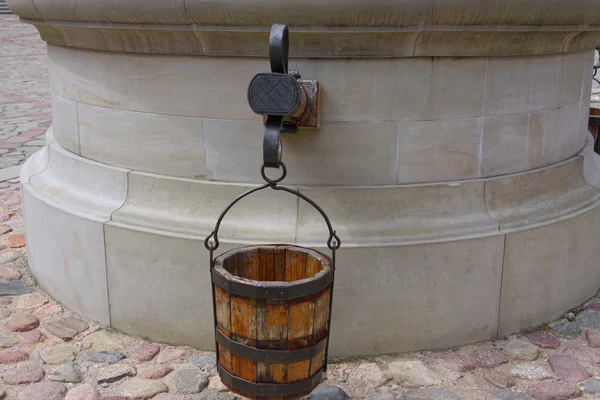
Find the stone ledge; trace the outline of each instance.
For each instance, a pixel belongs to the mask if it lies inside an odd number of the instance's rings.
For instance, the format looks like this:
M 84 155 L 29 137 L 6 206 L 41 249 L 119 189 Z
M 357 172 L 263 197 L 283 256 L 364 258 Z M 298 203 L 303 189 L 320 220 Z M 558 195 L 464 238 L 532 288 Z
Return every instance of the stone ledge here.
M 47 134 L 49 143 L 41 153 L 37 153 L 27 161 L 21 172 L 21 181 L 32 196 L 52 207 L 57 208 L 69 214 L 99 222 L 105 222 L 110 220 L 112 213 L 122 205 L 127 195 L 127 176 L 128 170 L 109 166 L 79 157 L 65 150 L 54 142 L 51 128 Z M 44 168 L 44 152 L 48 160 Z
M 443 242 L 498 235 L 553 223 L 570 218 L 597 206 L 600 200 L 600 190 L 587 183 L 600 173 L 588 166 L 584 174 L 585 158 L 580 155 L 561 163 L 528 172 L 492 178 L 436 184 L 358 187 L 325 187 L 300 188 L 302 192 L 315 200 L 331 217 L 345 247 L 388 246 Z M 34 168 L 27 165 L 22 176 L 32 196 L 68 213 L 104 222 L 108 221 L 128 229 L 153 232 L 166 236 L 202 239 L 210 233 L 221 210 L 241 192 L 257 185 L 229 184 L 157 175 L 116 168 L 94 162 L 67 152 L 54 143 L 48 147 L 49 157 L 48 167 L 41 173 L 29 178 Z M 240 203 L 224 221 L 221 238 L 224 243 L 258 243 L 281 242 L 311 246 L 322 245 L 328 236 L 319 216 L 292 197 L 281 193 L 262 192 Z M 364 216 L 357 223 L 355 209 L 360 209 Z M 111 189 L 106 189 L 109 181 Z
M 283 0 L 268 3 L 258 0 L 171 0 L 167 2 L 149 2 L 141 0 L 129 0 L 116 2 L 109 0 L 83 0 L 75 2 L 67 0 L 8 0 L 9 7 L 22 18 L 39 19 L 55 21 L 86 21 L 120 23 L 165 24 L 236 25 L 265 26 L 277 21 L 281 23 L 299 26 L 369 26 L 373 27 L 439 25 L 592 25 L 600 23 L 598 12 L 600 5 L 599 0 L 555 0 L 543 7 L 529 0 L 492 0 L 480 1 L 446 0 L 442 2 L 431 0 L 371 0 L 367 9 L 362 0 Z
M 290 51 L 290 57 L 305 58 L 438 57 L 508 56 L 513 55 L 540 55 L 576 52 L 593 49 L 600 40 L 600 26 L 515 26 L 495 27 L 493 31 L 487 27 L 458 26 L 418 26 L 407 28 L 393 28 L 377 29 L 366 27 L 345 29 L 339 28 L 292 29 L 293 41 Z M 22 19 L 37 28 L 43 40 L 52 44 L 101 51 L 181 55 L 226 56 L 268 57 L 268 27 L 239 26 L 231 27 L 184 25 L 115 24 L 89 22 L 49 21 Z

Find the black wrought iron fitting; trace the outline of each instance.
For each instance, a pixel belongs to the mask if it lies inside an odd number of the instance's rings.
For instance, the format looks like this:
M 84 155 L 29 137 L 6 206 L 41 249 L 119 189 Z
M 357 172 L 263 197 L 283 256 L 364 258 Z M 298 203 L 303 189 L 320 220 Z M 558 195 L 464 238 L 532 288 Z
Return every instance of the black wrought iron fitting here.
M 289 69 L 288 61 L 289 51 L 289 34 L 287 25 L 274 24 L 270 31 L 269 49 L 271 73 L 259 73 L 251 80 L 248 91 L 248 99 L 251 109 L 256 113 L 263 116 L 265 127 L 263 146 L 263 166 L 270 168 L 280 168 L 282 154 L 281 133 L 296 133 L 299 128 L 320 128 L 320 88 L 317 80 L 302 80 L 298 71 Z
M 600 47 L 596 47 L 596 56 L 598 57 L 598 61 L 596 62 L 595 63 L 593 69 L 594 69 L 593 76 L 594 81 L 595 81 L 599 84 L 600 84 L 600 80 L 596 77 L 599 69 L 600 69 Z

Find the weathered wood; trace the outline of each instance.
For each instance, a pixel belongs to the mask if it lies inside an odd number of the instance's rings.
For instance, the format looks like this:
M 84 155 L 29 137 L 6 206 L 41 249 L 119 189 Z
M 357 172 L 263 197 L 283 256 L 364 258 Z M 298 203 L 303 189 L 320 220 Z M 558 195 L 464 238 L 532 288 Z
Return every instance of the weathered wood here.
M 295 249 L 286 249 L 285 264 L 285 281 L 290 282 L 305 279 L 306 275 L 306 260 L 307 258 L 306 253 L 300 252 Z
M 285 260 L 286 252 L 285 248 L 279 247 L 272 250 L 273 254 L 275 273 L 275 281 L 285 281 Z
M 234 296 L 230 296 L 231 322 L 231 332 L 232 334 L 243 338 L 256 340 L 257 330 L 257 318 L 256 300 Z
M 229 294 L 225 291 L 219 287 L 215 285 L 215 304 L 216 308 L 217 320 L 218 325 L 227 331 L 230 331 L 230 309 Z
M 226 369 L 227 371 L 232 372 L 233 372 L 232 361 L 231 355 L 229 351 L 224 347 L 220 345 L 219 346 L 219 365 Z
M 287 366 L 287 382 L 290 383 L 299 381 L 305 379 L 309 378 L 310 366 L 310 360 L 305 360 L 307 361 L 303 361 L 291 364 Z
M 254 250 L 249 252 L 239 254 L 238 257 L 240 257 L 240 261 L 243 265 L 241 271 L 242 271 L 241 276 L 247 279 L 256 280 L 261 280 L 261 266 L 259 254 L 259 250 Z
M 274 256 L 274 252 L 270 249 L 266 248 L 267 249 L 260 249 L 260 280 L 269 282 L 276 281 L 276 269 Z
M 312 376 L 318 372 L 323 366 L 324 360 L 324 352 L 325 351 L 321 352 L 311 360 L 310 371 L 310 376 Z
M 258 308 L 257 319 L 257 324 L 259 328 L 257 334 L 257 339 L 260 341 L 285 341 L 288 333 L 288 304 L 268 304 L 262 301 Z
M 289 312 L 288 340 L 293 340 L 310 336 L 313 334 L 314 318 L 315 305 L 314 301 L 306 301 L 299 303 L 289 305 Z
M 328 320 L 329 311 L 330 295 L 330 290 L 328 289 L 317 298 L 315 305 L 314 329 L 314 333 L 317 333 L 321 330 L 325 328 Z
M 329 315 L 329 300 L 331 286 L 317 293 L 309 293 L 303 297 L 287 301 L 271 299 L 253 299 L 230 293 L 225 289 L 215 286 L 215 295 L 218 329 L 232 340 L 258 349 L 281 350 L 294 350 L 315 345 L 327 336 L 326 328 Z M 311 250 L 293 246 L 255 246 L 250 248 L 242 248 L 225 254 L 222 259 L 214 261 L 232 275 L 228 280 L 256 280 L 258 285 L 265 286 L 273 284 L 275 292 L 277 285 L 288 284 L 292 285 L 296 281 L 312 278 L 324 269 L 330 272 L 330 261 L 326 256 Z M 219 364 L 236 377 L 260 384 L 286 384 L 301 381 L 312 377 L 323 368 L 324 350 L 310 359 L 284 364 L 257 362 L 243 357 L 237 354 L 230 354 L 223 346 L 219 345 Z M 237 392 L 254 400 L 291 400 L 298 399 L 307 393 L 279 397 L 250 396 Z
M 272 364 L 258 363 L 257 368 L 257 378 L 259 382 L 270 383 L 286 383 L 286 365 L 282 364 Z
M 309 254 L 306 258 L 306 270 L 305 277 L 308 278 L 313 277 L 319 272 L 322 270 L 322 266 L 320 260 L 310 255 Z
M 257 373 L 256 368 L 256 363 L 252 361 L 239 356 L 234 354 L 232 354 L 233 373 L 237 376 L 241 378 L 252 382 L 256 382 Z

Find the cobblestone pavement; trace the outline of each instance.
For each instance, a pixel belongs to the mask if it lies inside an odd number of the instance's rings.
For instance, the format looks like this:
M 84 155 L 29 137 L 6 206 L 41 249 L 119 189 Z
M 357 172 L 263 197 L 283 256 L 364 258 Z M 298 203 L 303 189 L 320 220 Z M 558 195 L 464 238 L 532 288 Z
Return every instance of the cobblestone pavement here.
M 27 157 L 44 145 L 45 141 L 43 135 L 51 123 L 50 89 L 46 56 L 46 45 L 40 38 L 36 29 L 28 24 L 20 23 L 17 16 L 11 15 L 0 15 L 0 169 L 18 165 L 23 163 Z
M 216 375 L 213 353 L 200 351 L 184 346 L 171 346 L 124 335 L 81 317 L 62 307 L 37 287 L 28 269 L 18 180 L 0 183 L 0 399 L 9 400 L 126 400 L 141 399 L 170 400 L 232 400 L 241 398 L 227 391 Z M 453 349 L 374 357 L 332 360 L 325 382 L 307 399 L 316 400 L 339 400 L 358 399 L 381 400 L 561 400 L 576 398 L 600 399 L 600 297 L 596 296 L 585 305 L 537 331 L 517 335 L 497 341 L 485 342 Z

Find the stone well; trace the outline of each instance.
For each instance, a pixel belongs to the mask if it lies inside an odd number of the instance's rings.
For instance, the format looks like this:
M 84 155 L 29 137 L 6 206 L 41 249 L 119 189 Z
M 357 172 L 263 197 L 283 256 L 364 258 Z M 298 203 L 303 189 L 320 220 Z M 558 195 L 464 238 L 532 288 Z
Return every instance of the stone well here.
M 278 0 L 214 0 L 124 1 L 8 0 L 10 7 L 26 22 L 34 24 L 47 43 L 53 99 L 53 127 L 47 132 L 48 146 L 30 158 L 21 172 L 30 266 L 40 285 L 66 307 L 118 330 L 158 340 L 209 349 L 214 345 L 208 257 L 202 243 L 222 209 L 238 194 L 260 182 L 263 123 L 247 106 L 246 89 L 254 73 L 268 71 L 268 31 L 273 22 L 291 25 L 291 68 L 298 68 L 305 79 L 319 79 L 323 89 L 321 129 L 284 137 L 284 158 L 289 170 L 287 182 L 324 206 L 344 243 L 338 257 L 331 346 L 333 355 L 363 355 L 447 347 L 498 337 L 550 321 L 594 295 L 600 286 L 600 176 L 597 158 L 590 149 L 587 127 L 594 49 L 600 42 L 600 0 L 446 0 Z M 285 193 L 262 193 L 235 208 L 222 227 L 222 250 L 250 243 L 289 243 L 322 248 L 328 235 L 319 215 Z

